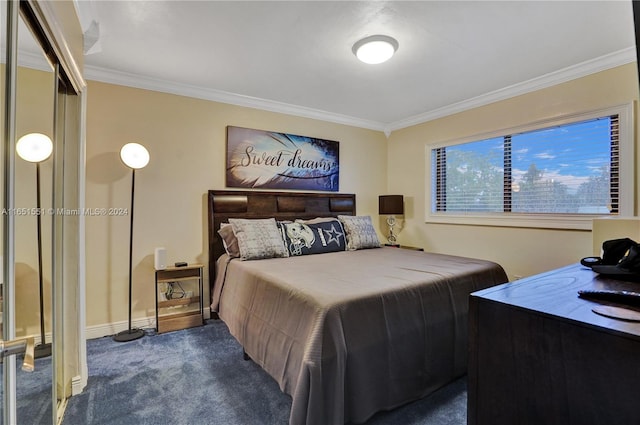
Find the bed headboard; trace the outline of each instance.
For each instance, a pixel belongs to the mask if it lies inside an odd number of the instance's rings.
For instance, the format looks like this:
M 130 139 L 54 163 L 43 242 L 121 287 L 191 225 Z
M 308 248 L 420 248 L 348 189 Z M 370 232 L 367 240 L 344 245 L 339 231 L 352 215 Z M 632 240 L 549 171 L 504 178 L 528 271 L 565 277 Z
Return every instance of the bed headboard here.
M 215 262 L 225 251 L 220 237 L 217 232 L 220 228 L 220 223 L 227 222 L 229 218 L 243 218 L 256 219 L 273 217 L 278 220 L 312 219 L 318 217 L 335 217 L 339 215 L 356 215 L 355 194 L 325 193 L 297 192 L 275 192 L 228 190 L 208 190 L 208 227 L 209 249 L 209 283 L 212 290 L 215 279 Z

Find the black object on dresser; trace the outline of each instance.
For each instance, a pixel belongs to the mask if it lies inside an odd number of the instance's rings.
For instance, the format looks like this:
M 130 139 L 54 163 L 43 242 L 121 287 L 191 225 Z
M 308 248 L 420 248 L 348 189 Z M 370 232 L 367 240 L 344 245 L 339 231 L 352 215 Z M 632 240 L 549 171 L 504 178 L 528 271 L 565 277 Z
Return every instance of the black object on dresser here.
M 470 295 L 469 317 L 468 425 L 511 425 L 526 424 L 539 425 L 640 424 L 638 401 L 640 394 L 640 323 L 610 318 L 594 313 L 592 309 L 607 305 L 639 310 L 637 306 L 626 306 L 612 301 L 579 298 L 578 290 L 640 291 L 640 283 L 624 282 L 604 277 L 583 266 L 578 264 L 476 292 Z

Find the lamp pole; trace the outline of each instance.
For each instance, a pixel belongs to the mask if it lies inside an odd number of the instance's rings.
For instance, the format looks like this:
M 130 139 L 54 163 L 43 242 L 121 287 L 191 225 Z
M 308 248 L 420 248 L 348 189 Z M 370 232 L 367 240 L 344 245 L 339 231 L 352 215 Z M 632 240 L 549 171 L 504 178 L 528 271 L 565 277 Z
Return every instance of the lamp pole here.
M 36 198 L 37 224 L 37 240 L 38 262 L 39 290 L 40 327 L 41 343 L 35 347 L 34 356 L 36 358 L 46 357 L 51 355 L 51 343 L 45 343 L 45 336 L 44 303 L 43 267 L 42 264 L 42 213 L 41 208 L 40 181 L 40 162 L 36 162 L 36 189 L 37 187 Z
M 129 305 L 128 316 L 129 314 L 128 323 L 128 328 L 131 329 L 132 327 L 132 305 L 131 301 L 132 297 L 132 263 L 133 241 L 133 233 L 134 211 L 134 202 L 135 180 L 135 169 L 132 169 L 132 184 L 131 191 L 130 214 L 130 229 L 129 252 Z

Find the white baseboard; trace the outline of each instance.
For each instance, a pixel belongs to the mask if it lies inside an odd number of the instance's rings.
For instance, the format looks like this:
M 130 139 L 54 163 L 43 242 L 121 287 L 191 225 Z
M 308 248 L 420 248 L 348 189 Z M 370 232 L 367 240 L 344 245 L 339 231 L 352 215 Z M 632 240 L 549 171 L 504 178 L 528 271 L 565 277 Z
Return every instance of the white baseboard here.
M 73 377 L 71 382 L 72 386 L 72 396 L 78 395 L 79 394 L 83 391 L 87 384 L 87 378 L 86 376 L 83 380 L 83 377 L 79 375 L 74 377 Z
M 128 320 L 126 321 L 115 322 L 98 325 L 90 326 L 86 328 L 86 339 L 94 339 L 112 335 L 125 330 L 128 328 Z M 149 317 L 141 318 L 132 320 L 132 328 L 147 329 L 156 327 L 155 320 L 155 315 Z M 34 337 L 35 345 L 39 345 L 41 342 L 40 334 L 36 335 L 30 335 Z M 45 334 L 45 340 L 51 343 L 52 335 L 50 332 Z M 205 309 L 204 314 L 205 320 L 210 319 L 210 310 Z
M 100 338 L 106 336 L 113 335 L 124 330 L 128 329 L 128 320 L 126 321 L 115 322 L 86 327 L 86 338 L 91 339 Z M 132 328 L 138 328 L 142 329 L 151 328 L 155 328 L 155 316 L 142 318 L 132 320 Z
M 118 322 L 108 323 L 105 324 L 90 326 L 86 328 L 86 339 L 93 339 L 116 334 L 117 333 L 126 330 L 128 327 L 128 321 L 122 321 Z M 156 327 L 155 319 L 155 315 L 149 317 L 141 318 L 132 320 L 132 328 L 147 329 Z M 205 320 L 210 319 L 210 312 L 208 308 L 204 308 L 204 316 Z

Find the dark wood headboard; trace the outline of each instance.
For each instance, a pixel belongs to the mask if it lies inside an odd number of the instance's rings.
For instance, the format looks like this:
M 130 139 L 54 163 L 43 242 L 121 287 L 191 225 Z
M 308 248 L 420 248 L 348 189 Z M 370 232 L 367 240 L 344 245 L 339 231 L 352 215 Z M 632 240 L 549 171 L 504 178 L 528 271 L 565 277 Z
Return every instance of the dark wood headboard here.
M 209 285 L 212 290 L 215 279 L 215 262 L 225 251 L 220 237 L 217 232 L 222 222 L 228 222 L 228 218 L 243 218 L 256 219 L 273 217 L 277 220 L 311 219 L 318 217 L 335 217 L 339 215 L 356 215 L 356 209 L 355 194 L 295 192 L 275 192 L 228 190 L 208 190 L 208 227 L 209 249 Z

